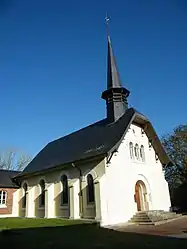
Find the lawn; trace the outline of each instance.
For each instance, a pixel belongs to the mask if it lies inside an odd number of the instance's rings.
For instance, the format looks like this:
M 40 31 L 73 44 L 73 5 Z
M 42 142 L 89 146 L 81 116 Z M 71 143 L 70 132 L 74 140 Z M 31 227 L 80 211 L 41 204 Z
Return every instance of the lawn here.
M 171 248 L 187 248 L 187 240 L 168 238 L 169 237 L 153 236 L 140 234 L 120 232 L 115 231 L 98 227 L 97 224 L 86 223 L 82 221 L 78 221 L 58 219 L 37 219 L 8 218 L 4 219 L 0 219 L 0 229 L 5 229 L 0 232 L 0 244 L 1 248 L 6 248 L 42 249 L 65 249 L 82 248 L 86 249 L 90 248 L 91 249 L 95 248 L 100 249 L 109 249 L 135 248 L 139 249 L 143 248 L 147 249 L 148 248 Z
M 1 219 L 0 220 L 0 230 L 7 229 L 33 228 L 46 227 L 59 227 L 71 225 L 86 223 L 85 222 L 81 220 L 77 220 L 59 219 L 36 219 L 16 218 L 3 218 Z

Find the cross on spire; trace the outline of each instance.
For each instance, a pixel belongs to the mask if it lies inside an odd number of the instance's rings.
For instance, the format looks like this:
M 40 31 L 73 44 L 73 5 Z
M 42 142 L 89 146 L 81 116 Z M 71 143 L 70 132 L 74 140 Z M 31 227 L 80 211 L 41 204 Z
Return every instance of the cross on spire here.
M 110 17 L 107 15 L 109 14 L 106 14 L 105 21 L 107 29 L 107 34 L 109 40 L 110 38 L 110 25 L 109 27 Z

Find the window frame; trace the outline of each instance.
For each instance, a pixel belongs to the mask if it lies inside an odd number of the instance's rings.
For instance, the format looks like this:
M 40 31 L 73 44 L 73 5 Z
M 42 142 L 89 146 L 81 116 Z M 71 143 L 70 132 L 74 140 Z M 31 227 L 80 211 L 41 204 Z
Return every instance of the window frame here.
M 2 208 L 7 207 L 6 202 L 7 204 L 7 191 L 2 189 L 0 191 L 0 208 Z M 2 197 L 5 195 L 5 198 Z M 3 202 L 4 199 L 4 204 Z
M 136 160 L 139 160 L 140 159 L 139 150 L 139 145 L 136 143 L 134 147 L 135 156 Z
M 23 188 L 24 194 L 22 198 L 22 208 L 25 209 L 27 204 L 27 197 L 28 191 L 28 187 L 27 183 L 24 183 Z
M 88 174 L 86 178 L 87 182 L 86 190 L 87 202 L 88 205 L 94 205 L 95 203 L 95 195 L 94 180 L 92 174 Z
M 64 173 L 61 177 L 61 207 L 68 206 L 69 204 L 69 189 L 68 180 L 68 176 L 65 174 Z
M 145 162 L 145 149 L 143 145 L 141 145 L 140 148 L 140 159 L 143 161 L 141 162 Z
M 129 142 L 129 146 L 130 156 L 131 159 L 134 159 L 134 152 L 133 143 L 131 142 Z
M 44 179 L 41 179 L 39 185 L 40 185 L 40 189 L 39 202 L 39 208 L 45 208 L 45 204 L 46 200 L 45 196 L 46 188 L 46 184 Z

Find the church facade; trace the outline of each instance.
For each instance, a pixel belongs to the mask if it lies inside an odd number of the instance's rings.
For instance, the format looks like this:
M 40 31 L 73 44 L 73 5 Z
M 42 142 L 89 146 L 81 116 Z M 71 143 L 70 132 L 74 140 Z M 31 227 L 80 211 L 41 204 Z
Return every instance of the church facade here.
M 108 64 L 107 89 L 102 94 L 102 98 L 106 101 L 107 117 L 78 131 L 51 142 L 44 147 L 22 172 L 13 177 L 13 181 L 20 188 L 14 193 L 13 204 L 14 206 L 12 216 L 26 217 L 51 218 L 61 217 L 75 219 L 85 218 L 86 219 L 94 219 L 100 222 L 102 226 L 126 222 L 138 211 L 155 210 L 162 210 L 169 211 L 170 205 L 170 199 L 168 185 L 164 176 L 164 169 L 171 162 L 162 145 L 151 123 L 144 115 L 133 108 L 128 108 L 128 97 L 130 93 L 127 89 L 123 87 L 120 78 L 113 52 L 110 38 L 108 35 Z

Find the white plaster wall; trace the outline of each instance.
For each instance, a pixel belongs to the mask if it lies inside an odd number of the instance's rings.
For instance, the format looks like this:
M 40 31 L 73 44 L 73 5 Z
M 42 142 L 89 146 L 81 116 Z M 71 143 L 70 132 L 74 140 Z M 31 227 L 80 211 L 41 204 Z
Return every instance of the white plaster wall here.
M 20 189 L 18 189 L 13 193 L 13 197 L 12 210 L 12 214 L 10 215 L 6 215 L 6 217 L 18 217 L 19 215 L 19 203 L 20 193 Z M 1 216 L 4 217 L 4 216 L 5 215 Z
M 28 190 L 27 201 L 27 206 L 28 210 L 27 213 L 27 217 L 33 218 L 34 216 L 35 218 L 35 186 L 28 186 Z
M 147 198 L 149 202 L 149 210 L 165 210 L 169 211 L 170 204 L 170 200 L 167 182 L 165 180 L 160 161 L 156 161 L 154 149 L 149 147 L 148 139 L 146 135 L 141 133 L 141 128 L 133 124 L 132 124 L 129 129 L 117 152 L 113 156 L 110 162 L 106 168 L 106 176 L 101 179 L 101 199 L 103 204 L 102 207 L 102 225 L 106 225 L 120 223 L 128 221 L 137 211 L 137 205 L 134 199 L 135 189 L 135 185 L 138 180 L 142 180 L 146 186 L 148 194 Z M 136 142 L 139 146 L 143 145 L 145 150 L 145 162 L 130 159 L 129 144 L 131 141 L 135 146 Z
M 104 174 L 100 179 L 99 181 L 100 183 L 100 205 L 101 211 L 100 209 L 101 221 L 100 219 L 101 225 L 107 223 L 108 223 L 109 213 L 109 209 L 108 204 L 109 206 L 108 199 L 109 197 L 110 199 L 110 194 L 108 190 L 108 187 L 110 188 L 110 186 L 108 186 L 107 188 L 107 178 L 108 174 Z
M 55 211 L 54 198 L 54 183 L 49 183 L 47 187 L 47 203 L 46 208 L 47 206 L 46 210 L 47 208 L 46 213 L 46 217 L 49 218 L 55 218 L 55 214 L 54 209 Z
M 79 205 L 80 207 L 79 198 L 79 179 L 77 178 L 74 183 L 73 186 L 73 197 L 74 201 L 73 206 L 74 204 L 73 208 L 74 208 L 73 216 L 72 218 L 76 219 L 80 218 L 79 211 Z

